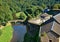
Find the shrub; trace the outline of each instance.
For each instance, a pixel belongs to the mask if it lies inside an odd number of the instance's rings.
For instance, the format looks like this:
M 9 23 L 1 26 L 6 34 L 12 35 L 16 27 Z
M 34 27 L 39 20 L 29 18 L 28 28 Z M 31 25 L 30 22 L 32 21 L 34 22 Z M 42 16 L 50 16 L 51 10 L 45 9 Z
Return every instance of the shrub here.
M 55 4 L 53 7 L 53 9 L 60 9 L 60 4 Z
M 17 19 L 26 20 L 27 17 L 24 12 L 18 12 L 20 13 L 16 13 L 16 15 Z

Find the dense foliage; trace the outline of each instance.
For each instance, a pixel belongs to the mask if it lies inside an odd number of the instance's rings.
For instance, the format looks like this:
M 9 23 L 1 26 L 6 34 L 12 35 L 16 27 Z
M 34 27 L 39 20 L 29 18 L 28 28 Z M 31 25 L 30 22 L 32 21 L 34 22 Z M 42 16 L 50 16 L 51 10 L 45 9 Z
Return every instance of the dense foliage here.
M 18 12 L 20 13 L 16 13 L 16 18 L 22 20 L 26 20 L 27 17 L 25 13 L 23 12 Z
M 53 9 L 60 9 L 60 4 L 55 4 Z
M 21 12 L 21 11 L 25 13 L 27 16 L 31 17 L 35 17 L 39 14 L 43 12 L 44 9 L 48 7 L 51 8 L 53 6 L 57 8 L 58 6 L 54 5 L 54 4 L 58 3 L 56 4 L 60 4 L 60 1 L 54 0 L 0 0 L 0 25 L 3 21 L 3 23 L 8 21 L 14 19 L 13 14 L 14 16 L 17 12 Z M 60 6 L 59 6 L 59 7 L 60 7 Z

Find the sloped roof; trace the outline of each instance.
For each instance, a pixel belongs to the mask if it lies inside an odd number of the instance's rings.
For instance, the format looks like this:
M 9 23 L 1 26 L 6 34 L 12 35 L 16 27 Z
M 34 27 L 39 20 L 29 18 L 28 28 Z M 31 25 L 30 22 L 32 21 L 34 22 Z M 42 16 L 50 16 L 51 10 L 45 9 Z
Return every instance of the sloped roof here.
M 33 19 L 27 21 L 32 24 L 41 25 L 42 24 L 42 20 L 40 18 L 38 19 Z
M 53 20 L 55 19 L 52 18 L 44 23 L 46 25 L 41 26 L 41 30 L 42 34 L 43 32 L 47 32 L 52 31 L 58 35 L 60 35 L 60 24 Z
M 58 24 L 58 23 L 54 21 L 53 25 L 51 29 L 51 30 L 59 35 L 60 35 L 60 24 Z
M 60 13 L 58 14 L 53 17 L 56 21 L 60 23 Z
M 50 15 L 46 13 L 40 15 L 46 17 Z
M 53 23 L 54 19 L 52 18 L 50 18 L 50 19 L 43 23 L 41 27 L 41 31 L 42 33 L 45 32 L 49 32 L 51 30 Z
M 60 36 L 55 33 L 56 32 L 51 31 L 47 33 L 47 34 L 50 39 L 54 37 L 56 38 Z M 51 36 L 52 36 L 52 37 L 51 38 Z
M 43 14 L 38 18 L 29 20 L 28 21 L 28 22 L 33 24 L 40 25 L 48 20 L 53 16 L 46 13 L 45 13 Z M 44 17 L 46 18 L 43 18 Z
M 52 27 L 53 23 L 54 22 L 49 22 L 49 23 L 42 26 L 41 27 L 41 33 L 46 32 L 46 33 L 50 31 Z

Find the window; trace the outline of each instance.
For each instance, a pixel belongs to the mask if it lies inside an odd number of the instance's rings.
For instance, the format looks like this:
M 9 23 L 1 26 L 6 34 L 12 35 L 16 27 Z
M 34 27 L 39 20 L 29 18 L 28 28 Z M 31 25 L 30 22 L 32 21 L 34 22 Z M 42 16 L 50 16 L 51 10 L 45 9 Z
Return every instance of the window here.
M 52 42 L 52 40 L 49 40 L 49 42 Z

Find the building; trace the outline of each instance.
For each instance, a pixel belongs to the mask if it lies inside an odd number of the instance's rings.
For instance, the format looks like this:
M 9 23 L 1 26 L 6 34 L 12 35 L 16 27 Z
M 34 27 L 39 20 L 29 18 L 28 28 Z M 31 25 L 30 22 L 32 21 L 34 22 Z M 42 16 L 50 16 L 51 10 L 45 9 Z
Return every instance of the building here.
M 44 22 L 48 20 L 53 16 L 46 13 L 44 13 L 40 15 L 40 17 L 43 23 Z
M 48 20 L 53 16 L 46 13 L 44 13 L 40 15 L 41 16 L 35 19 L 28 20 L 28 22 L 36 25 L 40 25 L 44 22 Z
M 54 16 L 50 19 L 43 23 L 41 27 L 40 28 L 40 32 L 38 32 L 42 35 L 40 35 L 41 39 L 41 42 L 60 42 L 60 14 L 58 14 Z
M 34 30 L 34 31 L 37 30 L 35 25 L 39 26 L 37 25 L 41 26 L 40 27 L 39 36 L 41 38 L 41 42 L 60 42 L 60 13 L 53 16 L 48 15 L 48 14 L 45 13 L 41 15 L 40 18 L 42 22 L 43 23 L 39 24 L 40 22 L 36 20 L 38 20 L 39 19 L 35 20 L 33 20 L 27 21 L 30 23 L 34 25 L 35 26 L 31 26 L 32 28 L 35 28 L 35 30 L 33 29 L 32 32 Z M 38 24 L 36 23 L 38 22 Z
M 33 38 L 36 37 L 36 35 L 38 35 L 39 36 L 40 25 L 43 23 L 49 20 L 53 16 L 46 13 L 41 14 L 40 17 L 38 17 L 37 19 L 28 20 L 27 28 L 29 36 L 32 36 Z M 35 41 L 34 39 L 33 41 Z M 37 34 L 38 33 L 38 34 Z M 41 33 L 40 33 L 41 34 Z M 36 38 L 35 39 L 36 39 Z M 39 39 L 39 38 L 38 38 Z

